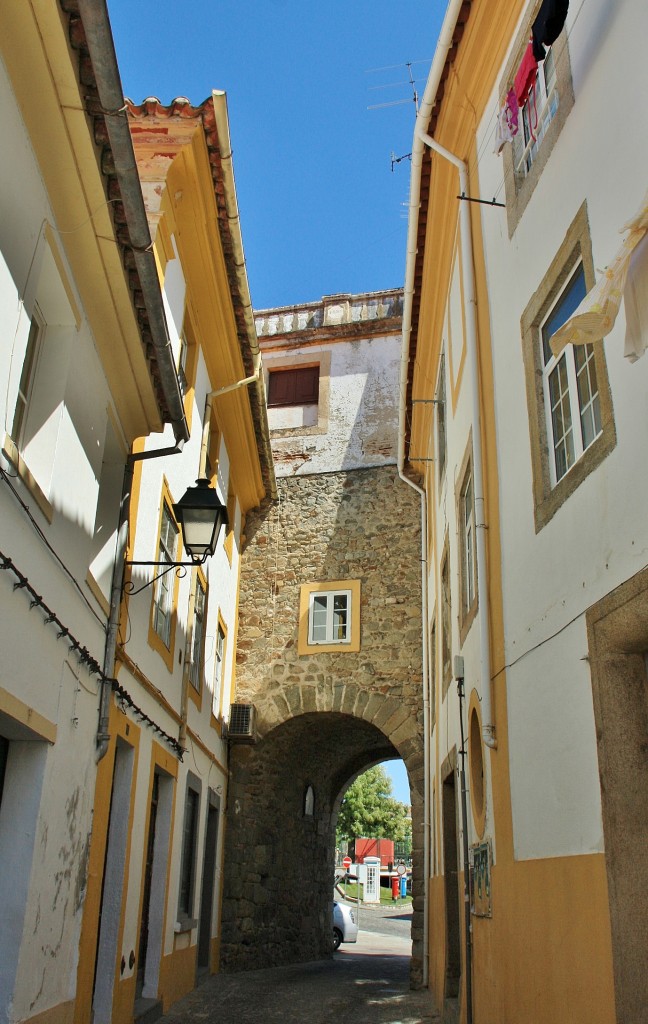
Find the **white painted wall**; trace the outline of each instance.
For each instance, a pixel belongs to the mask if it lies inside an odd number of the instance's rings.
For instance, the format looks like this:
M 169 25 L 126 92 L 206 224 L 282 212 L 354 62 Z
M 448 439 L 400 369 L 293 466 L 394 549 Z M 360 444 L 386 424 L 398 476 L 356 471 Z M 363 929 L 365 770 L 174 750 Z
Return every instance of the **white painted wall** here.
M 453 656 L 460 654 L 464 657 L 465 684 L 464 732 L 467 736 L 469 700 L 474 689 L 481 699 L 483 689 L 479 667 L 479 610 L 462 646 L 460 641 L 459 614 L 460 603 L 459 526 L 457 515 L 457 491 L 461 470 L 471 437 L 472 412 L 470 382 L 466 372 L 467 352 L 461 296 L 461 253 L 457 231 L 444 323 L 443 344 L 445 367 L 446 467 L 440 479 L 437 461 L 426 464 L 430 479 L 435 481 L 436 506 L 428 508 L 428 516 L 432 523 L 431 537 L 433 548 L 428 555 L 428 636 L 435 617 L 437 622 L 437 650 L 439 658 L 441 649 L 440 606 L 440 570 L 444 547 L 448 543 L 450 564 L 451 618 L 451 647 Z M 438 738 L 440 767 L 452 748 L 461 749 L 460 709 L 456 682 L 454 676 L 443 700 L 440 662 L 437 662 L 437 700 L 441 699 L 440 711 L 433 732 L 432 751 Z M 496 859 L 496 848 L 493 830 L 492 793 L 491 775 L 488 766 L 489 754 L 485 752 L 486 773 L 484 778 L 486 815 L 485 835 L 493 840 L 493 855 Z M 432 434 L 436 435 L 436 406 L 432 418 L 435 426 L 430 436 L 430 448 L 417 454 L 437 459 L 439 454 Z M 470 845 L 478 841 L 472 816 L 469 810 L 468 821 Z M 460 843 L 463 824 L 459 814 L 458 823 Z M 430 392 L 437 394 L 438 381 Z M 436 789 L 440 792 L 441 778 Z
M 624 309 L 605 345 L 618 446 L 567 500 L 548 525 L 536 535 L 533 514 L 529 432 L 519 318 L 548 269 L 578 208 L 587 200 L 594 261 L 598 274 L 613 257 L 621 241 L 620 228 L 637 208 L 647 188 L 648 145 L 645 104 L 633 70 L 641 67 L 648 22 L 648 8 L 638 0 L 615 4 L 589 0 L 586 5 L 571 6 L 567 20 L 575 103 L 513 237 L 509 242 L 505 211 L 484 207 L 481 212 L 490 298 L 498 443 L 506 648 L 510 757 L 516 856 L 522 858 L 593 852 L 602 849 L 599 788 L 584 618 L 585 609 L 645 565 L 648 545 L 645 511 L 648 500 L 648 479 L 643 471 L 648 425 L 648 358 L 632 365 L 623 359 Z M 479 132 L 479 186 L 482 196 L 500 195 L 504 163 L 491 152 L 497 96 L 494 92 Z
M 161 916 L 155 925 L 164 956 L 197 941 L 198 928 L 176 935 L 176 928 L 187 773 L 191 772 L 201 783 L 195 884 L 194 917 L 199 920 L 203 859 L 209 788 L 224 796 L 226 789 L 227 746 L 212 723 L 212 709 L 215 661 L 214 654 L 219 612 L 227 631 L 223 675 L 223 718 L 228 718 L 235 650 L 237 595 L 240 554 L 241 512 L 237 502 L 235 513 L 235 533 L 231 565 L 224 549 L 225 530 L 221 534 L 216 553 L 203 568 L 208 585 L 202 703 L 200 710 L 190 698 L 187 703 L 188 726 L 212 752 L 218 763 L 208 757 L 190 733 L 187 737 L 187 750 L 178 770 L 171 834 L 169 885 L 162 898 L 167 900 L 164 934 Z M 156 546 L 164 480 L 168 483 L 173 501 L 178 501 L 198 476 L 206 394 L 212 389 L 203 355 L 199 351 L 191 423 L 191 435 L 180 454 L 142 461 L 136 523 L 130 534 L 134 537 L 133 559 L 145 561 L 158 559 Z M 123 649 L 176 710 L 180 713 L 192 572 L 191 568 L 179 581 L 174 656 L 172 672 L 147 640 L 154 588 L 149 588 L 129 599 L 129 635 Z M 144 725 L 141 730 L 135 790 L 135 805 L 130 855 L 132 865 L 142 865 L 149 812 L 148 801 L 151 766 L 151 745 L 154 739 L 163 746 L 165 742 Z M 131 949 L 138 953 L 141 872 L 137 870 L 129 872 L 122 945 L 117 957 L 125 956 L 127 965 L 121 977 L 126 979 L 138 970 L 127 966 Z M 184 281 L 181 268 L 172 262 L 164 284 L 166 309 L 169 316 L 172 339 L 177 346 L 182 316 L 179 305 L 184 301 Z M 144 711 L 172 736 L 179 737 L 179 724 L 146 689 L 124 671 L 122 678 Z M 221 438 L 216 486 L 221 501 L 227 504 L 229 477 L 229 457 L 225 443 Z M 150 436 L 145 443 L 147 451 L 170 446 L 174 441 L 169 427 L 163 434 Z M 152 568 L 134 567 L 132 579 L 140 586 L 157 571 Z M 224 816 L 220 815 L 216 878 L 220 876 Z M 220 884 L 214 887 L 214 919 L 219 920 Z M 151 988 L 153 975 L 147 974 L 147 992 Z M 188 560 L 183 548 L 177 558 Z
M 290 348 L 289 357 L 305 357 L 316 364 L 324 355 L 330 356 L 328 403 L 320 375 L 320 401 L 318 411 L 313 406 L 269 409 L 269 422 L 277 476 L 304 475 L 395 464 L 398 411 L 397 401 L 400 351 L 400 336 L 392 335 Z M 271 351 L 264 355 L 264 368 L 270 372 L 275 364 L 284 366 L 288 352 Z M 321 432 L 304 433 L 301 428 L 320 422 Z
M 30 411 L 38 416 L 38 426 L 22 455 L 51 506 L 52 523 L 42 515 L 38 503 L 3 456 L 2 464 L 12 478 L 0 484 L 0 551 L 9 556 L 62 622 L 101 664 L 103 658 L 105 613 L 85 582 L 99 539 L 94 537 L 98 495 L 111 397 L 65 254 L 66 235 L 58 230 L 35 156 L 4 68 L 0 61 L 0 102 L 3 112 L 3 145 L 0 160 L 0 441 L 12 430 L 16 397 L 32 312 L 37 299 L 48 323 Z M 38 608 L 31 609 L 25 591 L 13 589 L 15 578 L 6 570 L 0 574 L 0 646 L 3 652 L 0 680 L 5 708 L 14 697 L 57 731 L 54 743 L 27 731 L 19 741 L 11 712 L 0 713 L 0 733 L 10 739 L 9 765 L 0 812 L 0 905 L 8 911 L 0 915 L 0 1021 L 20 1021 L 69 1001 L 74 993 L 96 768 L 94 756 L 99 696 L 97 681 L 78 661 Z M 118 496 L 122 475 L 115 475 L 112 484 Z M 11 487 L 29 509 L 22 508 Z

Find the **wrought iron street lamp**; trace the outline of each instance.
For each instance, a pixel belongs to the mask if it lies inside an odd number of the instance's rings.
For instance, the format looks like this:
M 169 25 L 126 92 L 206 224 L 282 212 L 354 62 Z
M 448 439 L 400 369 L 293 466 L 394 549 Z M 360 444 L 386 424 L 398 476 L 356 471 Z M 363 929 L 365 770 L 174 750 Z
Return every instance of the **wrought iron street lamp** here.
M 181 529 L 184 548 L 192 561 L 126 561 L 126 566 L 148 566 L 163 567 L 161 571 L 137 590 L 131 580 L 124 585 L 125 594 L 133 595 L 139 593 L 174 568 L 180 576 L 185 574 L 178 571 L 185 567 L 202 565 L 215 552 L 221 529 L 228 524 L 227 508 L 220 500 L 215 489 L 211 487 L 208 478 L 199 478 L 194 486 L 190 487 L 179 501 L 172 506 L 175 518 Z
M 179 502 L 173 505 L 174 515 L 181 528 L 185 550 L 194 564 L 203 564 L 208 557 L 214 554 L 222 526 L 227 524 L 227 509 L 220 501 L 215 489 L 210 486 L 208 478 L 201 478 L 196 481 L 196 485 L 189 488 Z

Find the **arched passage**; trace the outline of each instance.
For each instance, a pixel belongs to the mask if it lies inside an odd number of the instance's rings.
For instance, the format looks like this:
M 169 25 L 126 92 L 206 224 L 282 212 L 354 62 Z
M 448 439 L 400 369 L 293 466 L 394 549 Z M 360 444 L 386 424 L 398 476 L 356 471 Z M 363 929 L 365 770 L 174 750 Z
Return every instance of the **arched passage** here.
M 402 750 L 376 725 L 348 713 L 325 711 L 300 713 L 270 730 L 254 745 L 232 745 L 231 754 L 222 921 L 221 962 L 225 970 L 244 970 L 322 958 L 331 954 L 330 922 L 334 869 L 335 826 L 341 799 L 350 782 L 365 769 L 384 760 L 403 757 L 410 774 L 414 847 L 414 903 L 412 976 L 415 982 L 420 972 L 420 893 L 422 886 L 422 794 L 416 782 L 418 764 L 407 765 L 416 755 Z M 314 797 L 312 805 L 305 799 L 310 786 Z

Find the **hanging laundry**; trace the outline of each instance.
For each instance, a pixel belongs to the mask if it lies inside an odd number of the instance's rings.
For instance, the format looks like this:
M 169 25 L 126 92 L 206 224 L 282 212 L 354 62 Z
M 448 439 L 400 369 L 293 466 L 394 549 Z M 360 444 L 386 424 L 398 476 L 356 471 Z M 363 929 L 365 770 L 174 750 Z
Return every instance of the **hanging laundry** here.
M 507 113 L 507 119 L 513 135 L 517 134 L 519 127 L 519 106 L 516 94 L 513 88 L 508 90 L 505 106 Z
M 533 51 L 533 43 L 530 41 L 527 46 L 514 80 L 514 90 L 519 107 L 523 107 L 529 97 L 530 93 L 534 88 L 537 74 L 538 64 Z
M 505 105 L 500 111 L 497 118 L 495 133 L 494 153 L 497 155 L 500 154 L 506 143 L 511 142 L 514 136 L 510 128 L 506 115 L 507 110 Z
M 550 347 L 555 356 L 559 356 L 567 344 L 584 344 L 596 341 L 610 333 L 615 323 L 624 297 L 626 302 L 626 333 L 624 354 L 632 363 L 642 355 L 646 347 L 646 325 L 643 319 L 648 309 L 646 248 L 639 248 L 648 235 L 648 191 L 639 209 L 621 230 L 628 232 L 618 251 L 597 282 L 587 294 L 573 314 L 550 339 Z M 636 260 L 632 259 L 636 250 Z
M 511 142 L 518 131 L 519 127 L 519 109 L 516 96 L 514 90 L 510 89 L 507 95 L 505 102 L 498 115 L 497 120 L 495 134 L 495 143 L 494 150 L 495 154 L 499 154 L 506 143 Z
M 543 61 L 546 55 L 545 46 L 550 47 L 563 29 L 565 23 L 569 5 L 568 0 L 543 0 L 537 16 L 532 27 L 533 52 L 537 61 Z

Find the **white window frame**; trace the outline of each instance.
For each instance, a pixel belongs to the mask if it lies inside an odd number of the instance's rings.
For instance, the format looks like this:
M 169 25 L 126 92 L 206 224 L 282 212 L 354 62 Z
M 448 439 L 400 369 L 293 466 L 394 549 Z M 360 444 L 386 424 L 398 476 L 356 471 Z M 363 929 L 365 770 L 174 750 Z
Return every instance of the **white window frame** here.
M 35 305 L 32 315 L 15 406 L 12 430 L 12 439 L 18 448 L 22 450 L 34 383 L 36 376 L 46 328 L 46 322 L 39 308 Z
M 196 926 L 197 922 L 193 917 L 195 906 L 197 865 L 201 807 L 201 788 L 199 780 L 192 773 L 188 773 L 186 787 L 180 850 L 180 869 L 178 893 L 178 922 L 181 931 L 187 931 Z
M 462 484 L 461 495 L 463 583 L 462 591 L 463 609 L 465 615 L 471 608 L 476 596 L 475 528 L 474 495 L 473 471 L 471 463 Z
M 171 649 L 171 630 L 173 615 L 175 574 L 169 570 L 158 576 L 155 583 L 154 600 L 153 629 L 166 648 Z M 179 529 L 167 504 L 163 501 L 158 552 L 158 562 L 172 564 L 176 560 L 179 533 Z M 173 549 L 169 544 L 168 530 L 165 532 L 165 520 L 171 529 L 173 536 Z
M 191 660 L 189 674 L 190 683 L 199 694 L 202 689 L 203 652 L 205 630 L 205 623 L 207 596 L 206 586 L 204 586 L 198 573 L 196 573 L 192 627 Z
M 530 172 L 542 141 L 552 120 L 558 111 L 559 99 L 557 88 L 557 79 L 553 49 L 549 48 L 543 62 L 539 62 L 534 89 L 520 111 L 520 129 L 516 138 L 518 147 L 523 141 L 524 147 L 521 153 L 516 156 L 516 173 L 524 177 Z M 537 125 L 532 133 L 531 129 L 531 119 L 537 117 Z
M 215 658 L 214 679 L 212 709 L 214 717 L 218 718 L 220 714 L 220 704 L 224 662 L 226 634 L 224 629 L 219 619 L 217 626 L 215 648 Z
M 567 346 L 559 357 L 547 352 L 548 342 L 546 327 L 579 273 L 584 276 L 583 262 L 580 258 L 570 271 L 567 281 L 541 323 L 539 332 L 540 358 L 543 374 L 542 380 L 549 454 L 550 481 L 552 489 L 562 480 L 602 432 L 599 385 L 597 381 L 593 346 L 589 344 L 582 346 Z M 586 381 L 587 392 L 583 397 L 579 385 Z M 565 428 L 558 433 L 558 424 Z M 555 324 L 553 330 L 559 329 Z
M 189 387 L 187 375 L 187 364 L 189 345 L 185 332 L 183 331 L 180 336 L 180 348 L 178 362 L 178 377 L 182 394 L 185 398 Z
M 445 350 L 442 350 L 440 359 L 438 380 L 435 397 L 436 443 L 436 454 L 438 469 L 438 480 L 440 485 L 445 473 L 447 458 L 447 421 Z
M 315 591 L 309 595 L 308 618 L 308 644 L 314 646 L 319 646 L 343 644 L 351 644 L 352 632 L 351 625 L 353 612 L 352 601 L 352 590 L 342 589 L 341 590 Z M 315 603 L 318 599 L 324 601 L 326 606 L 325 639 L 316 639 L 314 634 L 315 626 Z M 335 620 L 335 600 L 342 597 L 346 598 L 346 611 L 345 634 L 342 638 L 334 635 L 337 624 Z

